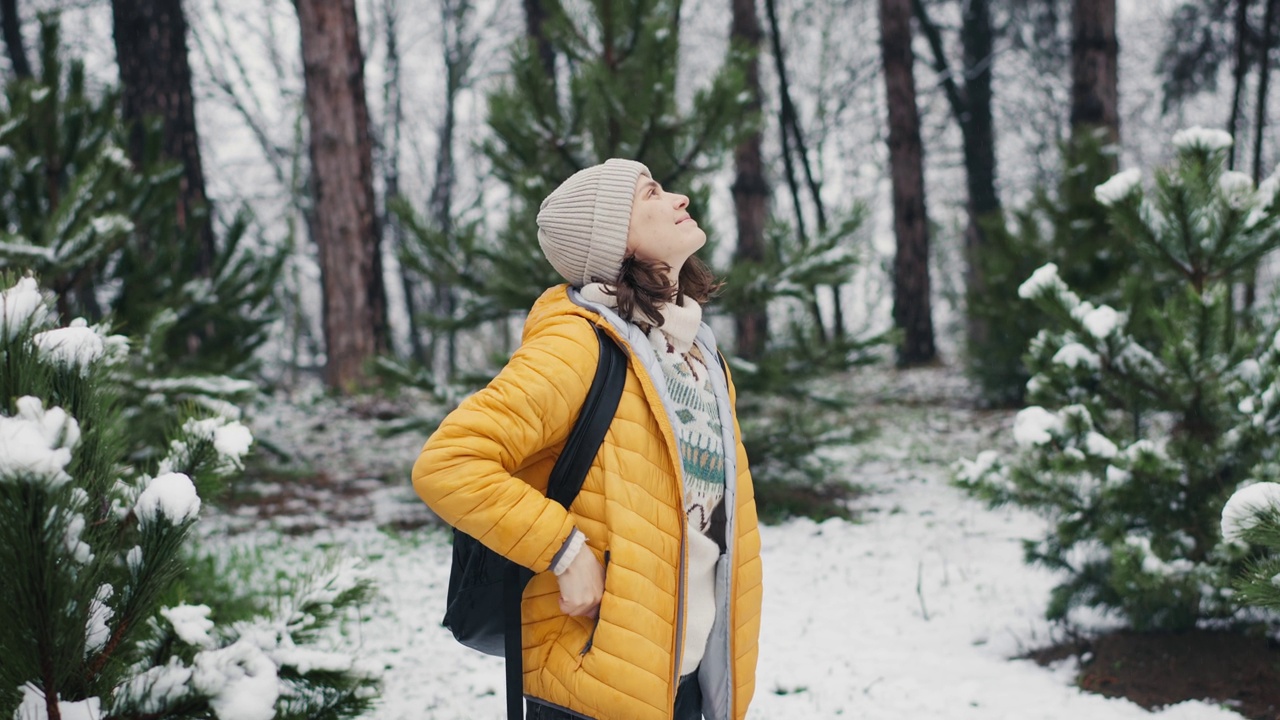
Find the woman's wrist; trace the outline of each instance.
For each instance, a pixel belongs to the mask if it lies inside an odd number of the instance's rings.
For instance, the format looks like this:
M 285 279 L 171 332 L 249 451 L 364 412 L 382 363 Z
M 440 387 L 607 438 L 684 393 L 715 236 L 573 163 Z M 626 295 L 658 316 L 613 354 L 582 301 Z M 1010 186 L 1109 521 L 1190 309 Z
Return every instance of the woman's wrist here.
M 551 566 L 552 572 L 558 576 L 563 574 L 582 550 L 586 542 L 586 536 L 575 528 L 565 542 L 561 549 L 553 559 Z

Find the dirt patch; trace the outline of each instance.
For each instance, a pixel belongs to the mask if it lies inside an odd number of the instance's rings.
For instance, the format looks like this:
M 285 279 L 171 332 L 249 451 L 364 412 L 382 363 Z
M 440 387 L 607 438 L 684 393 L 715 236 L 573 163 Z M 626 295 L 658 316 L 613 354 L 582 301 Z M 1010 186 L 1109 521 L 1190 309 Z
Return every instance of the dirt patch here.
M 1077 683 L 1082 689 L 1111 697 L 1124 697 L 1150 710 L 1189 700 L 1218 702 L 1253 720 L 1277 720 L 1280 716 L 1280 645 L 1265 636 L 1221 631 L 1196 630 L 1183 633 L 1141 633 L 1121 631 L 1094 638 L 1078 640 L 1029 653 L 1028 657 L 1045 665 L 1073 656 L 1079 658 L 1080 668 Z

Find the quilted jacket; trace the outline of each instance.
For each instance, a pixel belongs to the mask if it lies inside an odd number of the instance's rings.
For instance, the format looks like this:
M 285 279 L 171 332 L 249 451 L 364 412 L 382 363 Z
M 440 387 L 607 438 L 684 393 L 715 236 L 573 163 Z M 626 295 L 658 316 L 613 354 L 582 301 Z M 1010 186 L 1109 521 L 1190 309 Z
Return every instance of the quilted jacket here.
M 524 686 L 527 697 L 598 720 L 659 720 L 672 717 L 681 649 L 687 532 L 677 442 L 656 357 L 643 332 L 603 306 L 591 304 L 565 284 L 546 291 L 529 313 L 521 346 L 489 386 L 463 401 L 428 439 L 412 471 L 415 491 L 442 519 L 535 573 L 522 598 Z M 716 567 L 717 616 L 699 672 L 706 717 L 712 720 L 744 719 L 754 690 L 762 593 L 759 531 L 750 476 L 733 407 L 735 395 L 727 373 L 711 372 L 726 436 L 726 469 L 727 549 Z M 568 510 L 544 496 L 548 478 L 594 376 L 600 350 L 591 324 L 602 325 L 629 354 L 628 376 L 618 410 L 578 497 Z M 598 620 L 566 616 L 558 608 L 558 583 L 549 566 L 575 526 L 588 537 L 588 547 L 605 566 L 606 580 Z M 697 339 L 706 358 L 718 358 L 710 330 L 704 324 Z

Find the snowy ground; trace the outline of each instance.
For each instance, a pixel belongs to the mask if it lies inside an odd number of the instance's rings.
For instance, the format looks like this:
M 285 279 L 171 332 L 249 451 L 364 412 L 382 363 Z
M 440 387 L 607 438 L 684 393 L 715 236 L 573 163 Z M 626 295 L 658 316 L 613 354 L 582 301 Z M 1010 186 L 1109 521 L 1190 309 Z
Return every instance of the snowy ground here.
M 1045 720 L 1076 719 L 1239 720 L 1239 715 L 1210 704 L 1191 701 L 1153 714 L 1132 703 L 1083 693 L 1071 685 L 1074 669 L 1069 662 L 1050 670 L 1012 657 L 1052 641 L 1052 628 L 1041 618 L 1052 576 L 1022 564 L 1018 539 L 1038 534 L 1040 520 L 1016 510 L 991 511 L 946 484 L 949 463 L 1007 438 L 1011 415 L 964 408 L 962 384 L 946 372 L 932 370 L 901 374 L 878 370 L 854 379 L 855 386 L 869 388 L 863 412 L 880 426 L 879 437 L 841 453 L 849 478 L 872 491 L 856 502 L 861 522 L 799 520 L 763 529 L 765 590 L 758 687 L 749 718 L 797 718 Z M 222 548 L 255 546 L 274 567 L 297 567 L 302 558 L 328 551 L 363 556 L 380 587 L 380 598 L 347 633 L 363 653 L 386 666 L 384 701 L 373 717 L 383 720 L 498 718 L 503 712 L 501 661 L 462 649 L 439 625 L 448 573 L 448 535 L 432 526 L 396 531 L 421 513 L 407 485 L 367 479 L 407 474 L 420 439 L 381 440 L 367 432 L 370 423 L 318 402 L 307 407 L 278 406 L 259 416 L 259 432 L 313 462 L 319 453 L 328 473 L 369 493 L 331 492 L 299 503 L 295 513 L 269 520 L 254 518 L 250 510 L 211 520 Z M 343 524 L 302 532 L 327 518 L 344 517 Z M 350 512 L 353 503 L 368 511 Z

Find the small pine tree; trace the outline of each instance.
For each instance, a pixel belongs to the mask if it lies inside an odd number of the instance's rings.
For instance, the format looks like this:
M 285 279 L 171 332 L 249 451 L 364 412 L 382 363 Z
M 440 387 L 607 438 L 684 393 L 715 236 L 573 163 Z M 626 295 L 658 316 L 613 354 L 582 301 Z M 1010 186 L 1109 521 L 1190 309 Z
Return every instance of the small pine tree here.
M 149 130 L 145 161 L 135 168 L 121 148 L 126 139 L 115 90 L 108 89 L 95 98 L 86 89 L 83 62 L 74 60 L 64 66 L 56 17 L 41 18 L 41 73 L 33 79 L 14 79 L 6 84 L 0 115 L 0 268 L 37 273 L 55 293 L 61 318 L 84 317 L 91 323 L 108 323 L 143 349 L 115 372 L 135 379 L 123 388 L 132 396 L 126 407 L 141 411 L 129 421 L 149 424 L 154 431 L 147 442 L 155 444 L 166 426 L 178 417 L 174 410 L 193 402 L 215 409 L 243 400 L 255 390 L 253 384 L 223 376 L 245 376 L 255 368 L 255 351 L 266 341 L 274 315 L 274 292 L 285 254 L 253 248 L 248 234 L 250 218 L 242 213 L 225 229 L 207 278 L 192 275 L 200 249 L 198 221 L 181 228 L 175 213 L 182 167 L 160 160 L 159 127 Z
M 54 311 L 32 278 L 24 278 L 0 294 L 0 561 L 7 574 L 0 591 L 0 717 L 91 717 L 113 720 L 148 718 L 243 720 L 278 718 L 349 718 L 369 708 L 377 679 L 349 655 L 317 647 L 317 633 L 370 593 L 370 583 L 347 564 L 298 586 L 273 614 L 223 627 L 214 626 L 208 606 L 164 605 L 181 576 L 201 504 L 196 485 L 237 472 L 253 438 L 242 424 L 217 416 L 193 416 L 171 433 L 165 450 L 138 464 L 124 461 L 133 427 L 123 419 L 125 403 L 112 369 L 128 359 L 128 341 L 82 321 L 58 328 Z
M 1274 176 L 1255 191 L 1247 176 L 1224 169 L 1228 134 L 1194 128 L 1175 135 L 1176 163 L 1157 173 L 1153 191 L 1143 191 L 1138 170 L 1122 172 L 1095 190 L 1119 239 L 1143 252 L 1150 274 L 1177 278 L 1158 308 L 1147 302 L 1125 312 L 1080 300 L 1050 263 L 1036 271 L 1018 290 L 1053 320 L 1030 344 L 1028 397 L 1035 404 L 1019 412 L 1013 429 L 1018 451 L 1008 458 L 989 450 L 957 467 L 957 482 L 996 504 L 1011 502 L 1036 510 L 1052 522 L 1043 540 L 1026 542 L 1026 559 L 1063 572 L 1065 579 L 1053 592 L 1047 615 L 1062 620 L 1074 606 L 1091 606 L 1115 612 L 1139 629 L 1192 627 L 1198 619 L 1231 614 L 1229 583 L 1243 555 L 1235 544 L 1222 542 L 1218 521 L 1225 500 L 1242 482 L 1274 478 L 1278 471 L 1271 454 L 1280 428 L 1280 399 L 1269 389 L 1280 368 L 1274 328 L 1263 328 L 1257 311 L 1233 303 L 1232 291 L 1264 254 L 1280 246 L 1280 210 L 1275 202 L 1280 176 Z M 1145 326 L 1155 342 L 1140 342 L 1132 328 Z
M 981 293 L 971 288 L 967 295 L 967 311 L 985 320 L 989 335 L 965 348 L 967 374 L 977 382 L 988 404 L 1014 407 L 1022 402 L 1030 372 L 1024 362 L 1023 353 L 1036 333 L 1050 318 L 1036 307 L 1019 306 L 1018 287 L 1033 270 L 1051 261 L 1059 267 L 1068 286 L 1098 302 L 1132 308 L 1155 299 L 1168 278 L 1152 275 L 1152 267 L 1133 244 L 1124 242 L 1108 221 L 1107 208 L 1096 199 L 1092 190 L 1110 176 L 1114 150 L 1093 136 L 1085 135 L 1062 145 L 1064 173 L 1055 193 L 1040 187 L 1026 207 L 1015 211 L 1009 226 L 1002 217 L 985 224 L 988 245 L 978 260 L 986 283 Z M 1141 327 L 1131 328 L 1144 341 L 1156 340 Z

